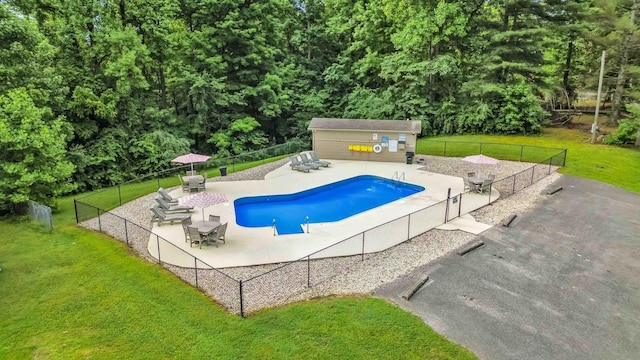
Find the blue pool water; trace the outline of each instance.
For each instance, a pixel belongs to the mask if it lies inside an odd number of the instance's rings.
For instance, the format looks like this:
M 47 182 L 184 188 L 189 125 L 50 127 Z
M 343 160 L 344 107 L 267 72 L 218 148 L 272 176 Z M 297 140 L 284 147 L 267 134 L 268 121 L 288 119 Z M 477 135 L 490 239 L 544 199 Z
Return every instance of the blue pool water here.
M 351 216 L 397 200 L 424 190 L 424 187 L 369 175 L 363 175 L 292 194 L 249 197 L 235 199 L 234 204 L 237 224 L 246 227 L 259 227 L 272 226 L 272 221 L 276 218 L 276 228 L 279 234 L 289 234 L 304 233 L 300 225 L 304 223 L 307 215 L 310 223 L 332 222 L 341 220 Z

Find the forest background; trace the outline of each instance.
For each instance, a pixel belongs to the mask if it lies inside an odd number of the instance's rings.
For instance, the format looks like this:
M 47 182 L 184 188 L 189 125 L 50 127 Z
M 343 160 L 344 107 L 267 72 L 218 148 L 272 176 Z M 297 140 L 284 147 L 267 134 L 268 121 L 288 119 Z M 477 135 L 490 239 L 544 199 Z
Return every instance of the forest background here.
M 0 0 L 0 195 L 13 204 L 33 199 L 50 205 L 58 195 L 110 186 L 168 166 L 171 158 L 190 151 L 223 157 L 295 139 L 309 141 L 307 126 L 312 117 L 422 120 L 423 136 L 478 133 L 535 134 L 548 122 L 550 106 L 569 107 L 578 97 L 578 89 L 597 89 L 601 50 L 608 51 L 604 93 L 612 106 L 611 121 L 625 127 L 624 106 L 636 102 L 640 73 L 635 63 L 638 56 L 637 0 L 336 0 L 314 1 L 267 0 Z

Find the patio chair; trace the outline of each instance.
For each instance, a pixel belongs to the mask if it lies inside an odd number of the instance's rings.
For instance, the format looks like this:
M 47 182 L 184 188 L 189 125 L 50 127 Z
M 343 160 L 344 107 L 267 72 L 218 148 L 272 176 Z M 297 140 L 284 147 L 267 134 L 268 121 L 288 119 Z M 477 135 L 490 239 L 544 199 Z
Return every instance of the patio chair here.
M 476 176 L 475 172 L 468 172 L 467 177 L 474 177 Z
M 195 171 L 191 171 L 187 170 L 186 172 L 186 176 L 193 176 L 197 175 L 197 171 L 193 170 Z
M 200 188 L 200 181 L 196 179 L 190 179 L 188 182 L 188 191 L 191 192 L 199 192 Z
M 198 182 L 198 191 L 206 191 L 206 178 L 202 179 L 204 180 Z
M 217 238 L 217 234 L 219 227 L 215 228 L 212 232 L 206 235 L 200 233 L 198 229 L 190 226 L 189 230 L 193 238 L 195 235 L 198 240 L 199 238 L 200 248 L 202 248 L 202 244 L 205 243 L 208 245 L 215 244 L 216 247 L 218 247 Z M 194 232 L 194 230 L 198 233 L 197 237 Z
M 188 219 L 186 219 L 182 220 L 181 225 L 182 223 L 183 230 L 185 234 L 185 242 L 189 242 L 190 243 L 190 247 L 192 247 L 193 243 L 199 240 L 195 239 L 192 239 L 190 232 L 188 230 L 189 225 L 193 224 L 192 223 L 190 218 Z
M 299 160 L 297 156 L 290 156 L 289 158 L 291 162 L 290 166 L 291 166 L 293 170 L 297 170 L 307 172 L 313 167 L 304 164 Z
M 489 174 L 487 178 L 487 179 L 494 180 L 495 178 L 495 174 Z
M 476 186 L 473 184 L 469 181 L 469 177 L 468 176 L 464 176 L 462 177 L 463 179 L 464 187 L 464 191 L 473 189 L 471 188 Z
M 185 192 L 189 192 L 188 183 L 184 181 L 180 175 L 178 174 L 177 176 L 179 180 L 179 184 L 181 184 L 182 191 Z
M 331 163 L 331 162 L 319 159 L 318 155 L 314 152 L 316 151 L 310 151 L 309 154 L 311 158 L 314 162 L 324 164 L 323 166 L 324 166 L 328 167 Z
M 217 215 L 209 215 L 209 221 L 214 222 L 218 222 L 218 223 L 222 222 L 219 220 L 221 220 L 221 216 Z
M 489 179 L 485 179 L 481 185 L 477 187 L 477 190 L 479 193 L 490 192 L 491 190 L 493 180 Z
M 191 218 L 191 214 L 182 213 L 172 214 L 167 214 L 161 209 L 156 205 L 155 205 L 150 208 L 153 214 L 151 221 L 151 223 L 156 222 L 158 223 L 158 226 L 160 226 L 164 223 L 168 222 L 171 224 L 176 221 L 181 221 L 188 218 L 189 219 Z
M 215 240 L 217 241 L 221 241 L 226 244 L 226 240 L 225 235 L 228 223 L 223 223 L 225 224 L 220 225 L 216 231 L 215 232 Z
M 200 231 L 195 227 L 189 226 L 188 225 L 187 230 L 189 232 L 190 236 L 192 242 L 198 242 L 201 249 L 203 243 L 212 244 L 210 243 L 215 243 L 217 248 L 218 247 L 217 242 L 216 244 L 215 238 L 211 239 L 212 235 L 216 234 L 217 229 L 212 232 L 212 233 L 208 235 L 204 235 L 200 233 Z
M 328 167 L 328 164 L 325 164 L 313 161 L 310 157 L 308 157 L 306 153 L 300 153 L 300 157 L 301 157 L 303 163 L 310 166 L 324 167 Z
M 187 206 L 171 205 L 166 202 L 161 196 L 157 196 L 155 199 L 159 206 L 165 213 L 186 212 L 190 212 L 195 207 L 191 206 Z
M 177 205 L 180 199 L 172 197 L 164 188 L 159 188 L 157 192 L 169 205 Z

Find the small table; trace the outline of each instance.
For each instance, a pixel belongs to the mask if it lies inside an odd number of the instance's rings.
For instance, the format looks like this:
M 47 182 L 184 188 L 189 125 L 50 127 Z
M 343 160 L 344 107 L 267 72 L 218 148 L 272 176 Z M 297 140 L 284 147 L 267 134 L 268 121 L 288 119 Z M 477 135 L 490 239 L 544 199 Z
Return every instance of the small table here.
M 473 185 L 474 188 L 469 190 L 479 191 L 478 190 L 478 188 L 483 184 L 484 178 L 481 176 L 476 176 L 472 177 L 469 177 L 468 179 L 470 184 L 474 184 Z
M 475 176 L 473 177 L 469 177 L 469 182 L 477 186 L 482 185 L 484 178 L 480 176 Z
M 208 235 L 210 234 L 217 229 L 217 227 L 221 225 L 221 223 L 220 222 L 212 221 L 208 221 L 202 220 L 194 223 L 190 226 L 196 227 L 200 233 L 204 235 Z
M 191 180 L 197 180 L 198 182 L 202 182 L 204 181 L 204 177 L 201 175 L 193 175 L 189 176 L 181 176 L 183 183 L 187 183 Z

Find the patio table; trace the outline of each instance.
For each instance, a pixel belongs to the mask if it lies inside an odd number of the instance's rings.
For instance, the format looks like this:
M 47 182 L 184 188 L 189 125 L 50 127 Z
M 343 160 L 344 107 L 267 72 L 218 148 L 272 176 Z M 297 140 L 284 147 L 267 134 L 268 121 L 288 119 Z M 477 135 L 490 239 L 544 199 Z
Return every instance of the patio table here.
M 201 175 L 193 175 L 189 176 L 181 176 L 183 183 L 187 183 L 191 180 L 196 180 L 200 182 L 202 182 L 204 181 L 204 177 Z
M 469 182 L 477 186 L 482 185 L 483 181 L 484 181 L 484 177 L 482 176 L 475 176 L 473 177 L 469 177 Z
M 208 235 L 212 233 L 217 227 L 221 225 L 221 223 L 220 222 L 212 221 L 201 220 L 201 221 L 194 222 L 191 226 L 197 228 L 200 233 L 204 235 Z

